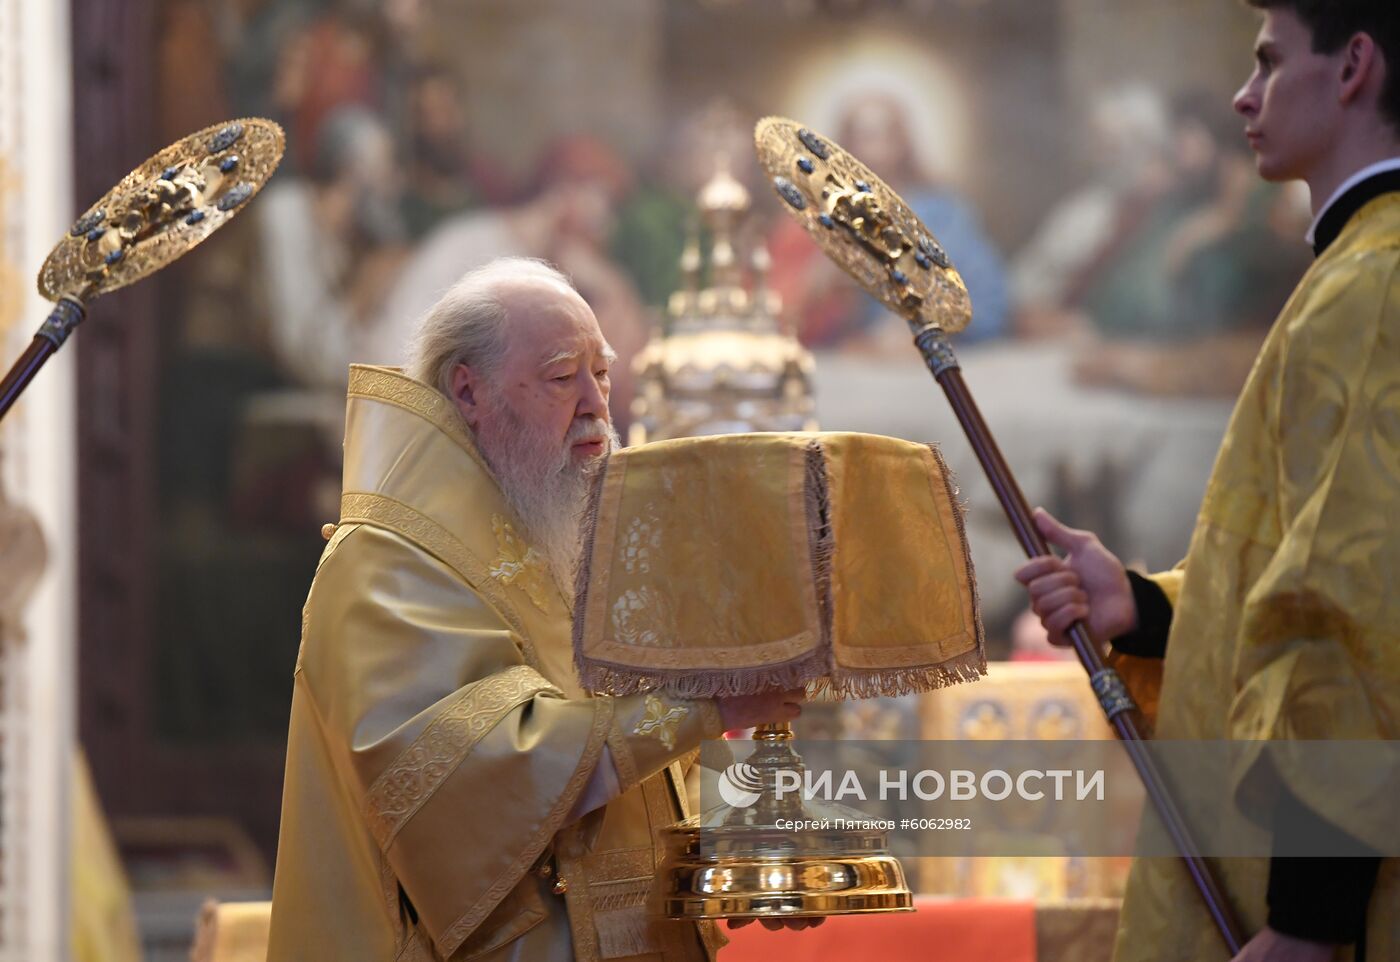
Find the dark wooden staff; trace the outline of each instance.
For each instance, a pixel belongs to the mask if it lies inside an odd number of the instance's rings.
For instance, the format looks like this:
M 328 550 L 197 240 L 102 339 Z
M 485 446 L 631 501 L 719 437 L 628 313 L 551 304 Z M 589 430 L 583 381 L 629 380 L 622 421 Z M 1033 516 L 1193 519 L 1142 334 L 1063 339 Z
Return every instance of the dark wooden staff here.
M 29 347 L 14 363 L 0 384 L 0 420 L 4 417 L 46 361 L 61 347 L 73 330 L 85 317 L 85 309 L 81 301 L 75 296 L 64 296 L 57 303 L 48 317 L 36 332 Z
M 1205 862 L 1149 751 L 1134 719 L 1135 705 L 1116 670 L 1106 666 L 1082 622 L 1076 622 L 1066 631 L 1109 723 L 1120 738 L 1152 802 L 1232 956 L 1239 953 L 1244 943 L 1239 924 L 1209 865 Z M 962 377 L 961 369 L 944 332 L 935 325 L 917 329 L 914 341 L 934 377 L 946 395 L 1025 553 L 1032 558 L 1053 553 L 1033 521 L 1032 513 Z
M 964 382 L 946 333 L 963 329 L 972 317 L 965 286 L 942 248 L 902 200 L 874 172 L 829 139 L 786 118 L 772 117 L 760 120 L 754 132 L 758 156 L 782 201 L 829 257 L 910 324 L 915 343 L 950 402 L 1026 554 L 1031 558 L 1052 554 L 1033 521 L 1031 511 Z M 1117 672 L 1106 666 L 1083 624 L 1076 621 L 1067 632 L 1108 721 L 1117 733 L 1209 912 L 1232 955 L 1239 953 L 1244 941 L 1223 891 L 1213 876 L 1146 747 L 1134 717 L 1136 707 Z

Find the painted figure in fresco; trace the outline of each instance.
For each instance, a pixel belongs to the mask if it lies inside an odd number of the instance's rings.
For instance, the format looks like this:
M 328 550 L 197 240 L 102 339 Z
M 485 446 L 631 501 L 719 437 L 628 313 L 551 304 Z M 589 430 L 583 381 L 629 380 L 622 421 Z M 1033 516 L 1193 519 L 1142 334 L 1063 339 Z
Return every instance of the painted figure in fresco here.
M 1173 100 L 1170 158 L 1171 185 L 1150 210 L 1140 228 L 1106 257 L 1096 279 L 1083 290 L 1081 308 L 1088 339 L 1077 358 L 1076 375 L 1082 383 L 1126 388 L 1152 395 L 1237 396 L 1270 324 L 1308 264 L 1307 251 L 1296 239 L 1308 223 L 1295 192 L 1258 180 L 1245 145 L 1240 144 L 1235 117 L 1216 95 L 1190 90 Z
M 1086 137 L 1095 173 L 1091 183 L 1054 204 L 1014 260 L 1012 279 L 1019 331 L 1028 336 L 1062 333 L 1071 323 L 1088 285 L 1101 274 L 1104 259 L 1138 230 L 1144 217 L 1169 186 L 1170 122 L 1166 105 L 1155 91 L 1139 82 L 1106 89 L 1097 96 L 1086 119 Z

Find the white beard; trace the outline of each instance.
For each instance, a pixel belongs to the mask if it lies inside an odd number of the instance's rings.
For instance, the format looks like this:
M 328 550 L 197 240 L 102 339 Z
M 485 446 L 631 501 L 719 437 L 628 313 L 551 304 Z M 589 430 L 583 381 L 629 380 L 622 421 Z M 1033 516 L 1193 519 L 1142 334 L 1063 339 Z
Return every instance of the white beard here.
M 596 417 L 574 421 L 562 445 L 556 443 L 505 403 L 484 413 L 475 435 L 479 448 L 492 469 L 506 499 L 526 530 L 526 538 L 542 553 L 563 595 L 572 608 L 575 577 L 582 549 L 582 519 L 591 483 L 602 463 L 601 456 L 577 463 L 570 452 L 573 444 L 586 440 L 604 440 L 606 452 L 620 447 L 620 440 L 611 425 Z

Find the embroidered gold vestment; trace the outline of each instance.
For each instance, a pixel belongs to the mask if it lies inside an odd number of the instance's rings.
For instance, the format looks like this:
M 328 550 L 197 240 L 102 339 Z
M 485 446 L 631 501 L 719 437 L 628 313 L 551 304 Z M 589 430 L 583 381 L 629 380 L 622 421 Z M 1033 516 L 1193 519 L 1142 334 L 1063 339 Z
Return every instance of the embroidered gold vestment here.
M 1365 740 L 1400 738 L 1400 595 L 1394 583 L 1400 560 L 1400 318 L 1400 195 L 1389 194 L 1368 202 L 1309 269 L 1267 338 L 1233 415 L 1208 486 L 1187 557 L 1178 570 L 1156 577 L 1174 605 L 1156 734 L 1158 739 Z M 1178 859 L 1138 859 L 1131 873 L 1117 943 L 1117 962 L 1225 959 L 1225 949 Z M 1379 850 L 1395 833 L 1394 796 L 1384 792 L 1340 793 L 1306 770 L 1291 769 L 1279 754 L 1271 775 L 1319 815 Z M 1369 958 L 1400 958 L 1400 863 L 1385 859 L 1370 903 L 1366 951 Z M 1231 858 L 1214 863 L 1247 934 L 1265 926 L 1268 859 Z M 1233 791 L 1242 799 L 1255 772 L 1244 766 Z
M 654 833 L 686 814 L 682 763 L 721 728 L 715 703 L 639 696 L 590 698 L 577 684 L 572 666 L 569 607 L 538 551 L 532 548 L 449 401 L 436 391 L 391 369 L 356 366 L 350 379 L 341 519 L 323 553 L 306 605 L 295 679 L 268 962 L 437 960 L 696 959 L 711 957 L 720 937 L 711 926 L 664 920 L 648 912 L 647 897 L 658 858 Z M 622 794 L 572 825 L 565 821 L 601 759 L 611 759 Z

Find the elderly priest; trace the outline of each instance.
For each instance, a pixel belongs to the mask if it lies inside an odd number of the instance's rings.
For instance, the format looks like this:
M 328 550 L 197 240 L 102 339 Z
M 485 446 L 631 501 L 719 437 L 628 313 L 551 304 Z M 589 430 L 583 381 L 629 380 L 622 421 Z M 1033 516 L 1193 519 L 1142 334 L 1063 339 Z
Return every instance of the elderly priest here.
M 597 464 L 616 443 L 607 405 L 612 354 L 590 309 L 563 276 L 541 262 L 503 258 L 462 278 L 422 320 L 408 371 L 356 366 L 350 376 L 341 521 L 333 526 L 306 603 L 295 681 L 270 938 L 269 962 L 469 959 L 711 959 L 721 939 L 711 924 L 664 920 L 647 912 L 656 831 L 685 815 L 684 764 L 702 741 L 729 729 L 789 720 L 800 711 L 801 692 L 776 692 L 720 699 L 681 700 L 650 694 L 589 698 L 576 681 L 571 648 L 571 578 L 579 549 L 577 520 Z

